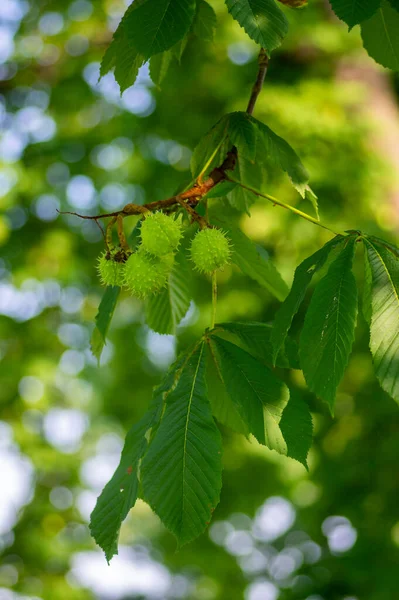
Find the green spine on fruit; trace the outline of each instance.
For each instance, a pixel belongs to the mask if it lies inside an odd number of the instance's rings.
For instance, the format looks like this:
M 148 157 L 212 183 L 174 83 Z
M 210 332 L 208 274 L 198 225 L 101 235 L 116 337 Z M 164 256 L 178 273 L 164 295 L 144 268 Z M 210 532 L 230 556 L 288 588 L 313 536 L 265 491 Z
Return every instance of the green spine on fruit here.
M 146 216 L 141 225 L 141 234 L 142 246 L 146 251 L 154 256 L 161 257 L 176 250 L 179 244 L 182 234 L 180 221 L 161 212 L 155 212 Z
M 141 247 L 138 251 L 130 256 L 125 265 L 124 285 L 128 288 L 131 294 L 141 299 L 158 292 L 167 285 L 169 275 L 173 267 L 174 259 L 173 255 L 169 253 L 162 257 L 155 257 L 148 253 Z
M 218 229 L 212 228 L 207 228 L 198 232 L 194 238 L 191 245 L 191 257 L 196 267 L 200 272 L 211 273 L 225 266 L 230 263 L 231 250 L 229 241 L 224 232 Z
M 104 252 L 99 256 L 97 267 L 101 282 L 106 286 L 122 286 L 124 282 L 125 270 L 125 262 L 122 262 L 114 260 L 114 253 Z

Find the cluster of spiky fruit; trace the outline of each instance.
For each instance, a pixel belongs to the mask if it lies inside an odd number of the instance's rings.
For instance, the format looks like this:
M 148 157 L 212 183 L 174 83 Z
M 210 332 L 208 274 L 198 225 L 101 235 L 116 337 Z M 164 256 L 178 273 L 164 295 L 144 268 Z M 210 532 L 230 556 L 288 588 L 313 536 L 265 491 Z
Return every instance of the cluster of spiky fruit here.
M 101 281 L 104 285 L 125 287 L 135 296 L 142 299 L 159 292 L 166 285 L 174 263 L 174 256 L 182 237 L 181 220 L 176 219 L 161 212 L 154 212 L 145 217 L 141 225 L 141 242 L 138 248 L 134 253 L 121 249 L 105 252 L 99 257 L 98 268 Z M 208 227 L 199 231 L 192 240 L 191 249 L 191 258 L 197 270 L 203 273 L 210 274 L 230 263 L 231 252 L 230 243 L 224 232 L 215 228 Z
M 136 297 L 143 299 L 152 294 L 159 292 L 167 283 L 174 261 L 174 255 L 179 245 L 182 234 L 180 221 L 160 212 L 148 213 L 141 225 L 141 243 L 135 253 L 128 253 L 121 250 L 114 252 L 105 252 L 100 257 L 98 267 L 101 280 L 104 285 L 124 286 Z
M 199 231 L 194 238 L 191 245 L 191 257 L 197 270 L 201 272 L 210 274 L 217 270 L 222 268 L 230 263 L 231 251 L 230 242 L 223 231 L 213 228 L 206 228 Z

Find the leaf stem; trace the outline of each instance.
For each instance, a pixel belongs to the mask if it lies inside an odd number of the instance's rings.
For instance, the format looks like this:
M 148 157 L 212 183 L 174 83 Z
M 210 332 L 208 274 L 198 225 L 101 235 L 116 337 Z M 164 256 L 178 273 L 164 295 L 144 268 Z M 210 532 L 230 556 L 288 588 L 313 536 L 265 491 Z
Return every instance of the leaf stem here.
M 258 59 L 259 68 L 256 81 L 253 86 L 251 94 L 246 111 L 248 114 L 252 115 L 254 110 L 257 99 L 260 93 L 266 76 L 269 63 L 269 58 L 266 53 L 265 49 L 261 48 Z
M 211 325 L 210 330 L 214 329 L 215 324 L 216 320 L 217 298 L 217 273 L 215 270 L 212 274 L 212 310 Z
M 345 234 L 340 234 L 330 228 L 326 226 L 321 223 L 315 218 L 290 205 L 283 202 L 268 194 L 260 192 L 259 191 L 240 182 L 229 177 L 226 177 L 226 180 L 235 183 L 241 187 L 251 192 L 257 196 L 264 198 L 270 201 L 273 205 L 277 205 L 281 207 L 285 208 L 290 211 L 304 219 L 336 235 L 343 235 Z

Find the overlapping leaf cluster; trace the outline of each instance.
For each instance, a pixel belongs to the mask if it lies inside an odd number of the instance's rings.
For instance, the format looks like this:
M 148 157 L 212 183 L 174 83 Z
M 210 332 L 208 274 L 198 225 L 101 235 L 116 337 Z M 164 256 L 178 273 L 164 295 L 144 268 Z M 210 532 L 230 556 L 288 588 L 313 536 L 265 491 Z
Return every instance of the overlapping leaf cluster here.
M 128 433 L 119 466 L 100 496 L 91 518 L 91 532 L 96 541 L 104 550 L 108 561 L 117 551 L 117 541 L 121 524 L 138 497 L 142 497 L 160 517 L 165 526 L 175 534 L 180 544 L 187 543 L 199 535 L 206 527 L 218 502 L 222 483 L 222 438 L 215 420 L 246 436 L 251 434 L 262 444 L 273 450 L 296 459 L 305 464 L 312 437 L 312 421 L 308 406 L 300 396 L 294 394 L 291 398 L 287 386 L 276 375 L 272 368 L 271 327 L 260 323 L 225 323 L 207 333 L 201 341 L 181 356 L 171 368 L 161 386 L 155 389 L 151 405 L 146 415 Z M 295 344 L 291 341 L 279 354 L 278 363 L 285 366 L 299 366 Z
M 307 456 L 312 437 L 312 421 L 308 406 L 295 390 L 290 392 L 281 369 L 301 369 L 310 390 L 333 411 L 337 390 L 346 369 L 354 341 L 358 307 L 358 292 L 352 264 L 359 241 L 365 250 L 365 284 L 363 294 L 363 311 L 370 328 L 370 346 L 377 376 L 383 389 L 399 403 L 399 250 L 377 238 L 353 231 L 337 236 L 298 266 L 290 292 L 263 248 L 256 246 L 222 212 L 216 224 L 226 229 L 233 245 L 232 261 L 241 271 L 274 294 L 282 303 L 272 327 L 262 323 L 223 323 L 206 332 L 196 345 L 180 356 L 154 394 L 148 413 L 128 433 L 119 466 L 99 498 L 91 518 L 91 532 L 110 560 L 116 551 L 120 525 L 139 497 L 144 499 L 183 545 L 203 532 L 219 499 L 222 482 L 222 442 L 217 422 L 307 466 Z M 248 113 L 236 112 L 225 115 L 202 139 L 193 153 L 191 167 L 194 180 L 201 181 L 233 151 L 236 157 L 235 169 L 206 195 L 205 200 L 223 198 L 235 211 L 248 213 L 268 171 L 279 170 L 286 172 L 297 191 L 312 202 L 318 219 L 316 198 L 309 186 L 307 172 L 290 144 Z M 212 8 L 203 0 L 135 0 L 121 21 L 101 66 L 102 75 L 112 68 L 122 91 L 133 83 L 142 64 L 149 60 L 152 79 L 160 85 L 173 58 L 180 60 L 188 35 L 195 35 L 206 41 L 212 40 L 216 19 Z M 334 11 L 351 27 L 360 23 L 365 47 L 376 60 L 395 69 L 399 69 L 399 14 L 396 0 L 330 0 Z M 146 302 L 147 325 L 161 334 L 175 334 L 192 301 L 191 274 L 183 243 L 166 289 Z M 226 0 L 227 8 L 249 36 L 269 53 L 280 44 L 288 30 L 287 18 L 274 0 Z M 107 290 L 100 307 L 93 339 L 93 350 L 99 357 L 119 294 L 118 287 Z M 289 335 L 290 328 L 313 278 L 318 272 L 323 275 L 316 285 L 297 344 Z
M 399 250 L 380 239 L 355 232 L 337 236 L 297 267 L 291 290 L 277 313 L 273 326 L 261 323 L 224 323 L 205 333 L 204 337 L 172 366 L 161 386 L 155 390 L 149 412 L 128 432 L 120 464 L 99 498 L 91 519 L 91 532 L 109 560 L 117 550 L 117 541 L 121 524 L 139 495 L 147 502 L 183 545 L 203 532 L 219 499 L 222 473 L 222 441 L 216 422 L 246 436 L 251 435 L 260 443 L 307 466 L 307 456 L 312 440 L 312 421 L 308 406 L 297 392 L 291 393 L 274 369 L 302 369 L 309 388 L 333 410 L 337 389 L 348 363 L 354 339 L 358 307 L 357 285 L 352 270 L 356 247 L 360 241 L 365 248 L 366 282 L 363 294 L 363 310 L 370 327 L 370 346 L 377 376 L 383 389 L 399 403 Z M 299 339 L 299 347 L 288 335 L 293 318 L 299 309 L 313 276 L 328 265 L 328 269 L 315 288 Z M 106 313 L 98 318 L 103 327 Z
M 159 86 L 162 82 L 173 60 L 180 61 L 189 37 L 194 36 L 207 43 L 212 42 L 217 24 L 216 15 L 211 5 L 205 0 L 135 0 L 128 8 L 115 33 L 111 44 L 105 53 L 101 66 L 101 76 L 113 69 L 122 92 L 135 82 L 140 68 L 145 62 L 150 61 L 150 73 L 153 81 Z M 337 16 L 352 28 L 360 23 L 364 46 L 369 54 L 379 63 L 394 70 L 399 70 L 399 8 L 397 0 L 330 0 L 331 5 Z M 269 54 L 280 46 L 288 31 L 288 21 L 286 15 L 275 0 L 226 0 L 226 7 L 231 15 L 245 31 L 248 36 Z M 283 4 L 296 8 L 300 3 L 279 0 Z

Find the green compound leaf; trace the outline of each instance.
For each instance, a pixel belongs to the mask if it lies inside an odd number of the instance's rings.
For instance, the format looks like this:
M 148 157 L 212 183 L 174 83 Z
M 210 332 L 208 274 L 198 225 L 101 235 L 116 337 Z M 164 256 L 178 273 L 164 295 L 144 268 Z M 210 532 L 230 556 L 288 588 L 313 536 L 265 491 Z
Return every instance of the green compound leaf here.
M 206 376 L 209 400 L 211 405 L 212 413 L 219 423 L 238 433 L 248 436 L 249 432 L 248 428 L 243 421 L 234 403 L 231 399 L 226 390 L 225 383 L 222 376 L 221 366 L 216 355 L 208 342 L 206 348 Z
M 292 286 L 288 295 L 276 314 L 273 326 L 271 338 L 273 349 L 273 362 L 275 361 L 278 354 L 283 345 L 294 318 L 305 296 L 305 294 L 314 274 L 323 267 L 331 251 L 346 238 L 342 236 L 337 236 L 315 253 L 303 261 L 296 269 Z
M 139 4 L 136 0 L 131 6 L 133 10 L 128 10 L 122 21 L 123 26 L 130 45 L 133 48 L 147 60 L 154 55 L 169 49 L 183 38 L 190 28 L 195 16 L 196 6 L 195 0 L 141 0 Z
M 91 535 L 99 546 L 104 550 L 108 563 L 114 555 L 118 553 L 118 540 L 121 525 L 130 510 L 134 506 L 138 496 L 139 482 L 138 475 L 139 463 L 147 445 L 146 432 L 157 423 L 160 417 L 160 413 L 165 388 L 161 386 L 154 391 L 153 399 L 148 411 L 140 421 L 131 428 L 127 434 L 119 465 L 111 479 L 104 488 L 91 515 L 90 526 Z
M 387 0 L 383 0 L 380 7 L 370 19 L 361 24 L 361 32 L 364 46 L 370 56 L 377 62 L 385 67 L 399 71 L 399 11 L 394 9 Z
M 397 255 L 381 244 L 366 238 L 364 242 L 366 249 L 371 279 L 371 306 L 370 347 L 373 358 L 374 366 L 377 377 L 382 387 L 395 401 L 399 403 L 399 259 Z
M 106 340 L 107 333 L 116 307 L 120 292 L 120 287 L 114 286 L 108 286 L 105 291 L 99 306 L 97 314 L 95 318 L 95 328 L 93 331 L 91 339 L 91 349 L 94 356 L 100 361 L 101 356 Z
M 288 22 L 284 14 L 276 4 L 274 0 L 226 0 L 226 4 L 229 12 L 245 31 L 249 37 L 266 50 L 268 54 L 280 45 L 288 31 Z
M 283 412 L 280 423 L 280 428 L 287 445 L 287 456 L 288 456 L 298 461 L 308 469 L 307 460 L 307 456 L 312 444 L 313 436 L 313 426 L 312 417 L 307 403 L 298 392 L 294 392 L 290 389 L 290 398 Z
M 207 42 L 213 42 L 217 22 L 217 18 L 215 12 L 210 4 L 204 0 L 200 0 L 197 4 L 197 10 L 192 29 L 193 33 L 199 38 Z
M 242 420 L 258 441 L 283 455 L 287 455 L 287 448 L 279 426 L 280 421 L 283 410 L 287 403 L 289 394 L 288 389 L 283 382 L 278 379 L 272 371 L 241 348 L 227 341 L 213 335 L 209 341 L 211 349 L 217 360 L 226 389 Z
M 179 380 L 167 397 L 165 410 L 160 424 L 142 462 L 141 472 L 142 476 L 143 496 L 168 529 L 174 533 L 181 545 L 190 542 L 204 531 L 219 500 L 221 485 L 222 464 L 221 459 L 222 445 L 220 433 L 213 419 L 207 395 L 205 376 L 206 359 L 203 341 L 187 359 L 180 371 Z
M 233 322 L 229 323 L 216 324 L 216 329 L 221 329 L 234 335 L 243 343 L 247 351 L 271 366 L 273 365 L 273 349 L 271 341 L 272 325 L 255 322 Z M 298 351 L 298 347 L 295 341 L 291 338 L 287 337 L 276 359 L 276 366 L 284 368 L 300 369 Z
M 330 3 L 336 15 L 342 20 L 351 28 L 360 23 L 370 18 L 377 10 L 381 4 L 381 0 L 330 0 Z
M 146 302 L 145 309 L 146 321 L 149 327 L 158 333 L 163 334 L 176 334 L 177 327 L 189 309 L 192 296 L 191 288 L 192 280 L 192 270 L 188 262 L 186 245 L 182 245 L 175 259 L 175 265 L 169 277 L 168 285 L 157 294 L 150 297 Z
M 344 247 L 331 265 L 327 273 L 317 285 L 305 318 L 304 326 L 300 338 L 300 356 L 301 364 L 306 381 L 311 391 L 328 403 L 332 414 L 333 413 L 336 391 L 346 368 L 354 339 L 357 313 L 357 290 L 356 281 L 352 272 L 352 266 L 356 242 L 356 237 L 352 236 L 346 242 Z
M 275 297 L 281 301 L 285 298 L 288 292 L 288 288 L 275 266 L 270 259 L 266 251 L 256 245 L 240 230 L 235 228 L 229 227 L 222 222 L 223 227 L 226 231 L 232 243 L 232 261 L 240 268 L 242 272 L 256 281 L 263 287 L 269 290 Z

